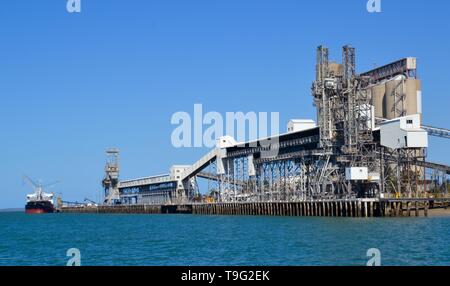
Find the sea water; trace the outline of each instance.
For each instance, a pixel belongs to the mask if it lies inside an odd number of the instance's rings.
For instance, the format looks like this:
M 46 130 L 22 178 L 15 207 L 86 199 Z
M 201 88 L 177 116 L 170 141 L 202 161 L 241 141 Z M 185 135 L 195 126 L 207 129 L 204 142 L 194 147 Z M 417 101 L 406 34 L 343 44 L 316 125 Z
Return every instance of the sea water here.
M 184 266 L 207 265 L 215 266 L 248 265 L 365 265 L 369 261 L 368 250 L 375 248 L 379 250 L 382 265 L 450 265 L 450 217 L 418 218 L 327 218 L 301 217 L 235 216 L 161 215 L 52 214 L 40 215 L 28 215 L 18 212 L 0 213 L 0 265 L 66 265 L 73 255 L 73 249 L 79 251 L 80 265 L 171 265 Z

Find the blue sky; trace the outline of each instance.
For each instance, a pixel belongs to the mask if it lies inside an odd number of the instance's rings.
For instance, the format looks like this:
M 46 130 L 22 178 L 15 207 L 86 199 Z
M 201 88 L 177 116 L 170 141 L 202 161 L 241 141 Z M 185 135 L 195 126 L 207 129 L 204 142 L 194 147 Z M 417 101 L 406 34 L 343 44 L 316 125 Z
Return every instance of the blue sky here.
M 316 118 L 310 94 L 310 87 L 314 77 L 315 48 L 322 43 L 330 48 L 332 58 L 341 59 L 341 45 L 350 44 L 357 48 L 358 72 L 407 56 L 418 57 L 419 75 L 423 82 L 424 123 L 448 128 L 448 108 L 450 104 L 450 58 L 447 54 L 450 50 L 448 13 L 450 6 L 449 1 L 420 1 L 382 0 L 382 14 L 369 14 L 366 10 L 366 0 L 339 1 L 259 0 L 82 0 L 82 13 L 67 14 L 64 0 L 19 1 L 3 0 L 0 6 L 0 179 L 0 208 L 22 207 L 29 188 L 21 182 L 23 173 L 44 181 L 62 181 L 53 191 L 62 192 L 65 200 L 72 201 L 98 197 L 107 147 L 114 146 L 121 150 L 122 179 L 165 173 L 172 164 L 189 164 L 204 153 L 205 149 L 175 149 L 171 144 L 171 133 L 175 127 L 170 122 L 172 114 L 178 111 L 193 112 L 194 103 L 202 103 L 204 111 L 233 112 L 280 112 L 281 130 L 290 118 Z M 429 160 L 450 164 L 445 140 L 431 139 Z

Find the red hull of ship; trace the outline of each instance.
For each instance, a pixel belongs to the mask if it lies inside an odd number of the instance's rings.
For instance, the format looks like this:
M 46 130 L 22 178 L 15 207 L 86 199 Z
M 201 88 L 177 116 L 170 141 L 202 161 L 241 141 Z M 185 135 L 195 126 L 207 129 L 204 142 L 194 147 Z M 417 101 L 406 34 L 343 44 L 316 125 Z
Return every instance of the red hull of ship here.
M 27 214 L 37 214 L 52 213 L 52 211 L 41 209 L 26 209 L 25 212 Z
M 55 212 L 55 209 L 51 201 L 29 201 L 25 207 L 25 212 L 28 214 L 40 214 L 51 213 Z

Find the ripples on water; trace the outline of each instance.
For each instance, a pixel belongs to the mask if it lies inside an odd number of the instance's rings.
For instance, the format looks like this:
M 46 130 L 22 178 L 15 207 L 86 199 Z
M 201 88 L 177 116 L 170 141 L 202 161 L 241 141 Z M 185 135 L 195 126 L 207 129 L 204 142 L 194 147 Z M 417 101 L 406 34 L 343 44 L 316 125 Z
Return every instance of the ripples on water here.
M 434 218 L 373 218 L 369 219 L 351 218 L 272 217 L 165 215 L 108 215 L 68 214 L 28 215 L 21 213 L 0 213 L 0 265 L 65 265 L 67 260 L 66 251 L 70 248 L 78 248 L 81 253 L 81 265 L 365 265 L 368 259 L 365 254 L 369 248 L 378 248 L 381 252 L 383 265 L 450 265 L 450 217 Z

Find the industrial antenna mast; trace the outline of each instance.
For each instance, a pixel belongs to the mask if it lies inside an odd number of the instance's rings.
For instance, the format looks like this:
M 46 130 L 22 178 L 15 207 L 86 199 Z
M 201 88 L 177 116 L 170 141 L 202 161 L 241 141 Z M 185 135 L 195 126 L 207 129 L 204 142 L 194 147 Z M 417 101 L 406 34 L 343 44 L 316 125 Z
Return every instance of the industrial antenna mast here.
M 119 150 L 115 148 L 110 148 L 106 151 L 107 157 L 105 168 L 105 177 L 102 182 L 104 190 L 104 197 L 105 195 L 104 203 L 108 205 L 112 205 L 117 203 L 120 199 L 120 194 L 118 186 L 119 180 Z

